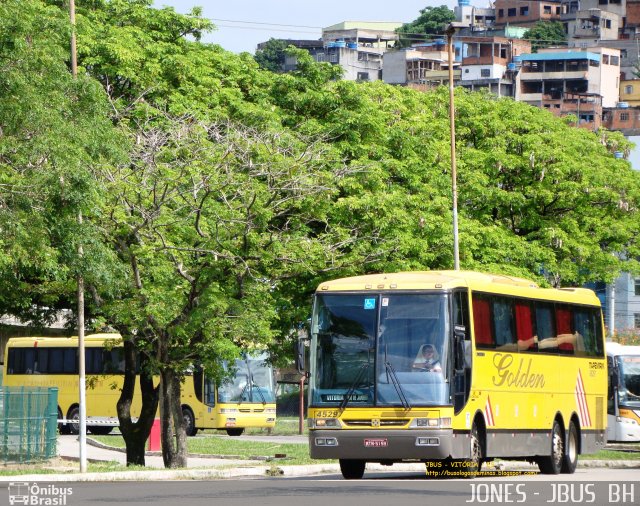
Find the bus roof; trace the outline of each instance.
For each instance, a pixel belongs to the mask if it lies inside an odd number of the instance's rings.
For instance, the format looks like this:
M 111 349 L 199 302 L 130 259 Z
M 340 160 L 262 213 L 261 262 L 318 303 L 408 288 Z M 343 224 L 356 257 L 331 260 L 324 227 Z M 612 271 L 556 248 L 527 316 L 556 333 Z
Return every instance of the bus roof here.
M 585 288 L 563 288 L 559 289 L 541 288 L 533 281 L 512 276 L 491 274 L 469 271 L 416 271 L 412 272 L 382 273 L 351 277 L 327 281 L 319 285 L 317 292 L 376 291 L 383 290 L 387 291 L 418 290 L 444 290 L 464 287 L 479 291 L 509 295 L 527 296 L 533 298 L 586 304 L 600 307 L 600 302 L 593 291 Z
M 624 345 L 620 343 L 611 341 L 606 341 L 605 345 L 605 349 L 608 355 L 612 356 L 616 356 L 633 355 L 640 356 L 640 345 Z
M 7 347 L 55 347 L 74 347 L 78 346 L 78 336 L 64 337 L 48 337 L 30 336 L 28 337 L 13 337 L 8 340 Z M 121 334 L 113 333 L 103 333 L 101 334 L 92 334 L 85 336 L 85 344 L 92 346 L 98 346 L 103 344 L 108 341 L 121 341 Z

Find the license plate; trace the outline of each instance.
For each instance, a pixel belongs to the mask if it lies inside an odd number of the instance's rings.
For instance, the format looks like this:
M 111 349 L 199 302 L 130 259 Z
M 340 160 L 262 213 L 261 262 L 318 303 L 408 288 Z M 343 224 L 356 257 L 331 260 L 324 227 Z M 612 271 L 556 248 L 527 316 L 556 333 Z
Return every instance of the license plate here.
M 367 447 L 387 447 L 388 445 L 388 440 L 385 438 L 379 438 L 375 439 L 364 439 L 364 446 Z

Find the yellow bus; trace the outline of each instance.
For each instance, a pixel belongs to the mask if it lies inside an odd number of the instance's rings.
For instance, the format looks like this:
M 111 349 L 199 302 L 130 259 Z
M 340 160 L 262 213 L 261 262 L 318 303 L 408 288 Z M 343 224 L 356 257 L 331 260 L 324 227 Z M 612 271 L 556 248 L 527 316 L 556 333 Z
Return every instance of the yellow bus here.
M 479 474 L 481 465 L 498 457 L 536 462 L 543 473 L 574 473 L 579 455 L 604 448 L 606 427 L 607 365 L 604 354 L 603 325 L 599 301 L 592 291 L 585 289 L 544 289 L 525 279 L 463 271 L 434 271 L 368 275 L 323 282 L 314 295 L 309 356 L 308 422 L 311 458 L 339 460 L 344 479 L 361 479 L 367 462 L 388 463 L 423 461 L 431 475 L 472 477 Z M 297 357 L 304 357 L 301 342 Z
M 200 429 L 214 429 L 225 430 L 230 436 L 240 436 L 247 427 L 269 428 L 275 425 L 276 408 L 275 401 L 275 379 L 272 366 L 268 364 L 266 353 L 257 353 L 236 360 L 233 366 L 235 373 L 229 380 L 217 386 L 199 367 L 188 373 L 182 387 L 182 410 L 188 435 L 193 436 Z M 9 339 L 5 351 L 4 386 L 58 386 L 58 413 L 61 433 L 77 433 L 79 426 L 78 357 L 78 337 L 63 338 L 51 337 L 21 337 Z M 119 334 L 97 334 L 85 336 L 85 364 L 87 383 L 86 403 L 87 427 L 92 434 L 106 434 L 119 425 L 116 407 L 122 385 L 124 369 L 123 350 Z M 138 384 L 132 407 L 132 414 L 139 412 L 141 407 L 140 389 Z

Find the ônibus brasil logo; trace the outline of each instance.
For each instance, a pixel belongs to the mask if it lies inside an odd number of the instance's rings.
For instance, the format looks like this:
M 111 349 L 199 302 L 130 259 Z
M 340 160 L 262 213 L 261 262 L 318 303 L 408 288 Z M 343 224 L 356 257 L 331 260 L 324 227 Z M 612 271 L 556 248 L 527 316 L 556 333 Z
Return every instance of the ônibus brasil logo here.
M 38 485 L 37 483 L 17 482 L 10 482 L 8 488 L 10 506 L 17 505 L 42 506 L 67 506 L 67 497 L 72 495 L 72 487 L 61 487 L 53 484 L 43 485 Z

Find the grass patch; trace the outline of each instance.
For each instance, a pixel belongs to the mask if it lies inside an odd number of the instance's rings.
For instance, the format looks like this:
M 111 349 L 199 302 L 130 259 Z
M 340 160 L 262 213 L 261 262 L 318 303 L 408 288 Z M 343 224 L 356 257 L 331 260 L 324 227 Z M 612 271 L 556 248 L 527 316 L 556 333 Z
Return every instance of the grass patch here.
M 291 435 L 299 435 L 299 419 L 296 417 L 277 417 L 275 427 L 270 429 L 262 428 L 250 428 L 245 430 L 245 434 L 250 435 L 280 435 L 284 436 Z M 308 435 L 308 430 L 306 420 L 303 420 L 303 435 Z
M 588 460 L 605 460 L 609 461 L 622 460 L 640 460 L 640 452 L 636 451 L 629 451 L 607 450 L 601 450 L 594 454 L 589 454 L 581 455 L 579 459 Z
M 241 460 L 253 460 L 257 464 L 278 462 L 286 465 L 297 465 L 327 462 L 309 458 L 308 445 L 304 444 L 248 441 L 233 437 L 218 435 L 202 435 L 197 437 L 187 438 L 188 454 L 215 455 L 234 457 Z M 124 448 L 125 446 L 122 436 L 118 435 L 110 436 L 91 436 L 95 440 L 113 447 Z
M 47 475 L 72 474 L 80 472 L 79 463 L 56 458 L 52 460 L 29 464 L 8 464 L 0 468 L 0 476 L 16 476 L 30 474 Z M 112 460 L 111 462 L 87 463 L 87 473 L 94 473 L 113 472 L 122 471 L 147 471 L 151 469 L 140 466 L 132 466 L 128 467 Z

